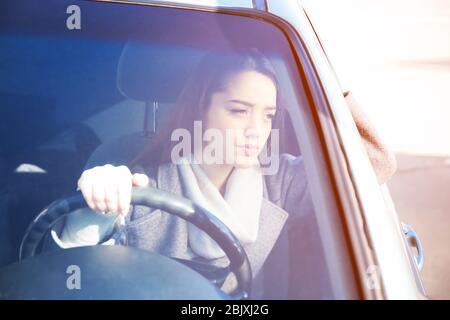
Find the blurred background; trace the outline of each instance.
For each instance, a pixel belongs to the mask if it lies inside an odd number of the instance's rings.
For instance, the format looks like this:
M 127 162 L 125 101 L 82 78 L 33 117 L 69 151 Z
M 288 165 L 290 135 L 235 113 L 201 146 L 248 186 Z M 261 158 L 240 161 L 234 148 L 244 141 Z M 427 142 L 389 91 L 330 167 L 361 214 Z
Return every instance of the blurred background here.
M 450 80 L 450 0 L 302 0 L 325 46 L 344 88 L 354 93 L 386 142 L 397 155 L 398 170 L 388 184 L 400 219 L 414 228 L 421 238 L 425 256 L 425 262 L 422 277 L 428 296 L 433 299 L 450 299 Z

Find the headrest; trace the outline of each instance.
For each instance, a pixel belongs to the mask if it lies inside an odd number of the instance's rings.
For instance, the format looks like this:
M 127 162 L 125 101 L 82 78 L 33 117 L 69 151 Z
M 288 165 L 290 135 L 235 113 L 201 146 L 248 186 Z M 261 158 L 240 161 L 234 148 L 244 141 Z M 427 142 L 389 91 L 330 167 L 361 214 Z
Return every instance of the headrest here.
M 120 92 L 126 97 L 135 100 L 149 102 L 153 101 L 164 102 L 174 102 L 179 94 L 188 77 L 205 53 L 199 50 L 187 47 L 179 47 L 166 44 L 152 44 L 134 43 L 130 42 L 125 45 L 122 51 L 118 64 L 117 73 L 117 85 Z

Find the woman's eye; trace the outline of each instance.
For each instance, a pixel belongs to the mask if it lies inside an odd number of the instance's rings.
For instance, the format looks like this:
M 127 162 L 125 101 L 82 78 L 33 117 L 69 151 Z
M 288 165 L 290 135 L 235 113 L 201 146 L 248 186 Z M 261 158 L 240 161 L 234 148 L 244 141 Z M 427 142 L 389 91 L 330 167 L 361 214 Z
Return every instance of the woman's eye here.
M 275 116 L 275 114 L 266 114 L 267 119 L 273 120 Z
M 245 115 L 247 112 L 247 110 L 243 109 L 231 109 L 231 111 L 230 109 L 231 113 L 239 115 Z

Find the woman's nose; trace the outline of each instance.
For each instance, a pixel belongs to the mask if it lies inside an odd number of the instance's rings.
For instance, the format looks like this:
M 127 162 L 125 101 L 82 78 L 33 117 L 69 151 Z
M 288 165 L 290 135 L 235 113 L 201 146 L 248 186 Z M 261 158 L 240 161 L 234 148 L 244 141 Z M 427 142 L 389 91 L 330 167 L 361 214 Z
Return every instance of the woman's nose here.
M 247 124 L 247 126 L 244 133 L 247 138 L 253 137 L 254 138 L 258 138 L 261 134 L 262 126 L 261 122 L 256 116 L 252 116 Z

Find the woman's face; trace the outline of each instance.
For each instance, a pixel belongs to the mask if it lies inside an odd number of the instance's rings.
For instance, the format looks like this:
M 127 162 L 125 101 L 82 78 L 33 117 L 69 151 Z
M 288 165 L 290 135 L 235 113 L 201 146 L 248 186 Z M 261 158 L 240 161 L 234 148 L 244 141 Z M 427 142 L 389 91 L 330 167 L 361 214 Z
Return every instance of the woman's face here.
M 224 90 L 213 94 L 203 122 L 203 129 L 215 129 L 220 132 L 223 138 L 223 158 L 224 163 L 243 168 L 247 168 L 253 166 L 258 163 L 258 156 L 262 150 L 270 134 L 272 127 L 272 120 L 276 111 L 276 88 L 274 83 L 270 78 L 263 74 L 253 71 L 246 71 L 235 74 L 229 78 Z

